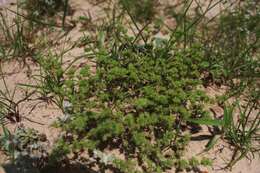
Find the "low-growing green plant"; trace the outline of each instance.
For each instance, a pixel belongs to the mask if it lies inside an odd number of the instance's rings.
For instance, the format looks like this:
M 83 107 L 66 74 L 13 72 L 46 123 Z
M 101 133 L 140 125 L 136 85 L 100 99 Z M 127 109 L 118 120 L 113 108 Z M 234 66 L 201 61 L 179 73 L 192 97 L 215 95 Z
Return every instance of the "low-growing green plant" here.
M 62 144 L 71 151 L 89 151 L 90 153 L 97 149 L 102 151 L 107 148 L 120 148 L 122 153 L 128 156 L 128 160 L 115 159 L 117 164 L 110 165 L 120 169 L 125 166 L 125 162 L 131 162 L 135 163 L 136 158 L 138 161 L 137 167 L 141 167 L 144 172 L 161 172 L 180 162 L 176 161 L 181 158 L 184 149 L 189 140 L 189 135 L 183 133 L 181 127 L 186 125 L 186 119 L 190 118 L 203 117 L 207 115 L 203 108 L 203 103 L 207 102 L 207 97 L 202 91 L 197 88 L 201 83 L 200 78 L 201 69 L 203 68 L 203 57 L 200 53 L 201 48 L 199 44 L 186 49 L 178 49 L 173 45 L 165 53 L 165 47 L 169 48 L 166 40 L 163 42 L 152 42 L 145 45 L 131 44 L 134 38 L 129 37 L 124 33 L 120 33 L 120 37 L 124 42 L 118 42 L 116 38 L 111 40 L 109 45 L 99 44 L 99 49 L 95 51 L 95 56 L 96 68 L 94 73 L 90 72 L 90 67 L 87 65 L 79 69 L 70 68 L 66 73 L 62 86 L 55 84 L 55 87 L 59 86 L 59 91 L 70 106 L 67 117 L 65 121 L 61 121 L 60 126 L 68 133 L 72 133 L 72 137 L 63 137 Z M 44 80 L 42 85 L 51 85 L 51 81 Z M 61 64 L 59 65 L 51 71 L 59 71 Z M 49 78 L 48 73 L 43 75 L 44 79 Z M 139 172 L 136 170 L 128 170 L 132 172 Z M 50 79 L 56 79 L 55 76 Z
M 14 144 L 13 138 L 10 131 L 4 126 L 3 122 L 1 122 L 3 133 L 2 135 L 1 133 L 0 139 L 0 143 L 1 147 L 7 154 L 8 155 L 9 155 L 13 163 L 15 160 L 15 148 L 13 142 Z
M 200 171 L 199 166 L 203 165 L 204 166 L 212 166 L 212 160 L 208 159 L 209 158 L 204 158 L 204 157 L 201 159 L 200 160 L 195 157 L 193 157 L 188 160 L 184 159 L 181 159 L 179 160 L 176 168 L 177 168 L 177 172 L 181 171 L 186 170 L 189 172 L 192 170 L 196 171 L 194 172 Z
M 48 146 L 46 142 L 46 136 L 42 134 L 39 134 L 36 130 L 28 128 L 20 127 L 16 130 L 14 134 L 11 134 L 11 133 L 7 128 L 3 126 L 3 131 L 4 133 L 0 135 L 0 141 L 1 149 L 11 158 L 12 164 L 16 166 L 19 172 L 26 172 L 29 168 L 29 170 L 33 168 L 39 169 L 43 167 L 47 163 L 47 159 L 48 155 L 47 148 Z

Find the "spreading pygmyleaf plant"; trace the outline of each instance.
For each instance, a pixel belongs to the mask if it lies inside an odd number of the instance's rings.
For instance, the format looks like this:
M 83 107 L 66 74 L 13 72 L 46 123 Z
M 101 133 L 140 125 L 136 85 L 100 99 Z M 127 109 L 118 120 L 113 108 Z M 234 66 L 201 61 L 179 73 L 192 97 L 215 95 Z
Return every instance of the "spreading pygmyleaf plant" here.
M 66 145 L 67 147 L 57 146 L 60 148 L 66 148 L 66 154 L 69 150 L 75 154 L 83 151 L 88 152 L 90 157 L 96 149 L 102 151 L 106 149 L 120 149 L 121 154 L 125 155 L 125 159 L 121 160 L 115 156 L 111 165 L 122 172 L 136 172 L 141 169 L 141 172 L 161 172 L 174 166 L 178 167 L 180 159 L 189 140 L 189 134 L 184 131 L 187 119 L 205 117 L 206 113 L 203 109 L 203 105 L 207 100 L 206 95 L 199 89 L 201 72 L 203 65 L 203 57 L 200 45 L 196 45 L 192 47 L 184 49 L 178 49 L 175 45 L 171 45 L 167 40 L 156 41 L 142 45 L 130 42 L 134 39 L 123 34 L 119 36 L 125 40 L 124 44 L 114 39 L 111 40 L 109 45 L 99 45 L 95 57 L 96 66 L 93 74 L 87 65 L 79 70 L 72 69 L 68 71 L 66 79 L 62 88 L 66 94 L 65 98 L 67 105 L 65 109 L 66 115 L 66 119 L 61 121 L 60 125 L 67 133 L 62 139 L 61 145 Z

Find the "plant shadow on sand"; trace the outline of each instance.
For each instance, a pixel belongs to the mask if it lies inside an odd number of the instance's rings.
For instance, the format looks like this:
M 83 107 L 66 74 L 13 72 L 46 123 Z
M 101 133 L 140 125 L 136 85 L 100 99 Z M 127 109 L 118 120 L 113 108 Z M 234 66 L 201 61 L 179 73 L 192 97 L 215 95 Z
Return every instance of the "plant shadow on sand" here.
M 47 167 L 43 169 L 40 170 L 36 168 L 28 168 L 21 170 L 21 168 L 15 165 L 11 164 L 5 164 L 7 165 L 3 165 L 4 172 L 2 173 L 75 173 L 73 172 L 82 173 L 98 173 L 98 172 L 92 169 L 87 167 L 86 165 L 80 164 L 75 164 L 67 165 L 63 167 Z

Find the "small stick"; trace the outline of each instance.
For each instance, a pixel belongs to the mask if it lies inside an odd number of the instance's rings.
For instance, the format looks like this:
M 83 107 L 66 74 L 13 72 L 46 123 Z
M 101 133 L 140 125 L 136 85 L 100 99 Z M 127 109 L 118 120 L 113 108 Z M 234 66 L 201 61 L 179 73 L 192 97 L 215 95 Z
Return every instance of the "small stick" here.
M 35 123 L 40 125 L 44 125 L 46 124 L 42 123 L 32 120 L 31 119 L 27 117 L 22 117 L 25 119 L 33 123 Z

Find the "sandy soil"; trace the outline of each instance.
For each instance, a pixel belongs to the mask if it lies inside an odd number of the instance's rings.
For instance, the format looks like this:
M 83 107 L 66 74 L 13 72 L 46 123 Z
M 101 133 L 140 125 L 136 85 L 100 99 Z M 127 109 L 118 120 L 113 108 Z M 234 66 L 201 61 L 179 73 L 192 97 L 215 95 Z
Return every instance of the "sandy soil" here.
M 203 157 L 203 156 L 211 158 L 214 160 L 213 168 L 202 168 L 203 172 L 222 173 L 260 173 L 260 159 L 256 158 L 251 162 L 246 159 L 240 160 L 232 170 L 226 170 L 222 169 L 231 157 L 232 153 L 232 148 L 221 139 L 213 149 L 206 153 L 201 153 L 208 141 L 208 139 L 202 141 L 199 136 L 211 135 L 206 127 L 203 127 L 202 131 L 194 136 L 193 137 L 198 140 L 191 141 L 187 150 L 187 158 L 194 156 Z M 19 112 L 22 118 L 21 122 L 7 125 L 11 130 L 15 130 L 17 126 L 22 124 L 26 127 L 34 128 L 40 132 L 46 134 L 51 147 L 55 142 L 55 141 L 60 134 L 59 130 L 50 126 L 57 118 L 62 116 L 62 112 L 54 105 L 44 102 L 40 103 L 34 99 L 23 102 L 19 107 Z M 24 97 L 27 91 L 22 87 L 17 87 L 17 85 L 22 83 L 31 84 L 35 82 L 31 77 L 32 73 L 37 73 L 38 68 L 33 63 L 29 64 L 31 68 L 29 72 L 27 68 L 23 68 L 18 62 L 8 62 L 3 65 L 3 69 L 5 76 L 5 78 L 8 88 L 11 92 L 15 91 L 15 95 L 14 100 L 18 100 Z M 104 16 L 104 11 L 99 7 L 93 5 L 85 0 L 73 0 L 72 7 L 76 11 L 70 19 L 76 19 L 81 15 L 91 15 L 94 21 Z M 66 39 L 68 40 L 68 44 L 72 44 L 80 38 L 84 34 L 80 31 L 80 27 L 78 24 L 69 34 Z M 66 55 L 67 62 L 71 61 L 75 57 L 84 54 L 84 49 L 77 47 L 68 52 Z M 223 88 L 214 87 L 210 87 L 205 90 L 213 97 L 219 94 L 223 93 Z M 3 153 L 0 153 L 0 165 L 7 161 Z M 224 111 L 219 107 L 214 107 L 219 117 Z M 5 85 L 1 79 L 0 84 L 0 88 L 3 89 Z M 166 173 L 173 173 L 175 169 L 172 169 Z M 209 16 L 214 16 L 215 12 Z M 4 0 L 0 0 L 0 3 Z

